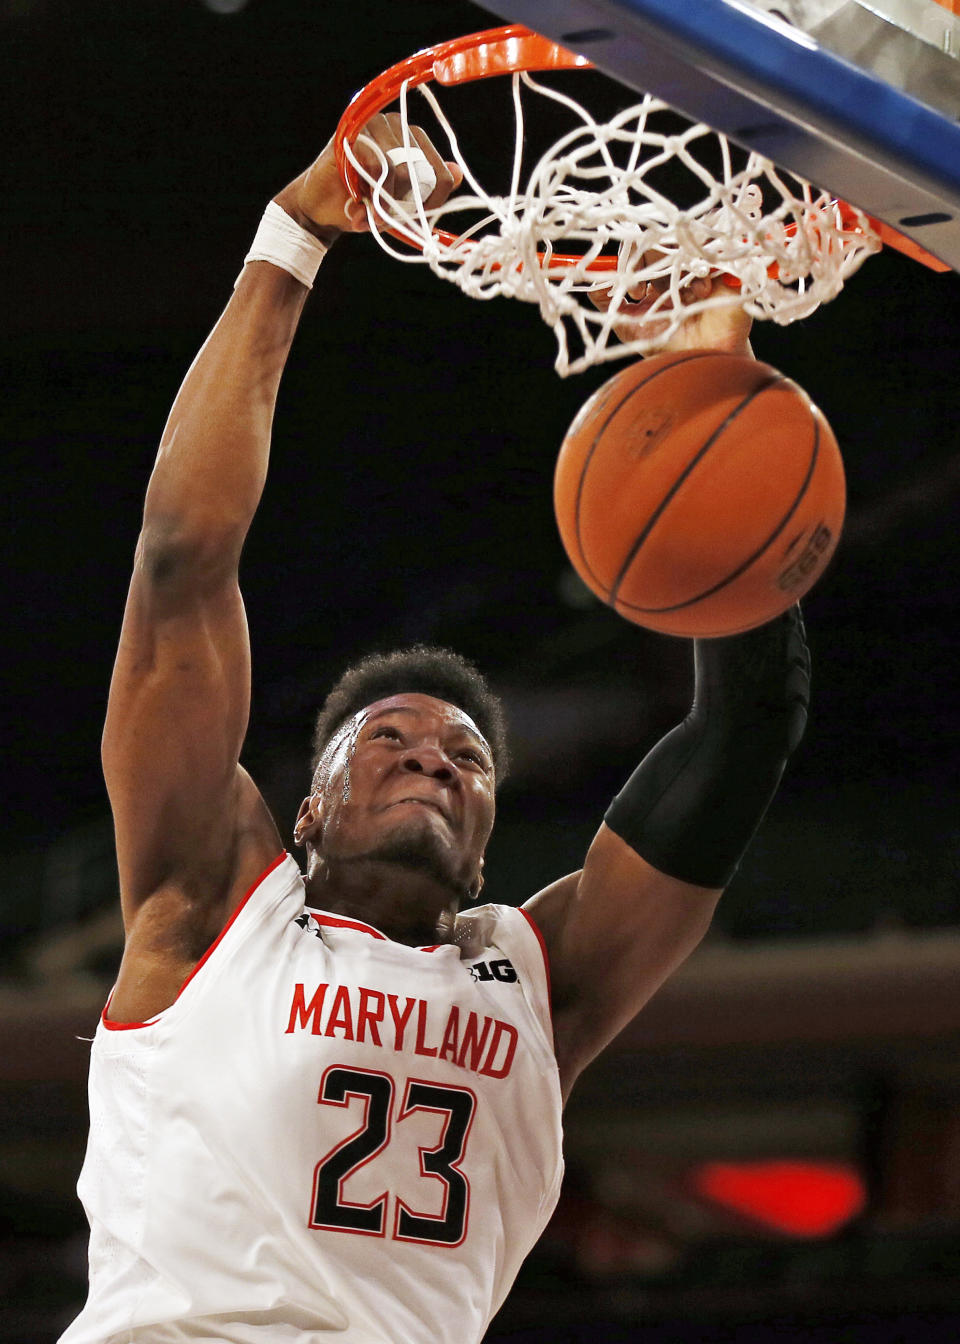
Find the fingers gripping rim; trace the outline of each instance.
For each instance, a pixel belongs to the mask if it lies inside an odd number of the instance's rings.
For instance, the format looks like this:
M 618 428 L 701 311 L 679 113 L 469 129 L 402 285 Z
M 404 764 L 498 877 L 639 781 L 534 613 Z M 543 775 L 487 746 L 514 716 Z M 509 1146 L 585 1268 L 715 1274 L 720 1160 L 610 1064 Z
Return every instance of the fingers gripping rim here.
M 533 32 L 522 25 L 508 25 L 453 39 L 421 51 L 391 67 L 375 78 L 354 96 L 340 120 L 334 139 L 336 158 L 341 177 L 355 199 L 361 199 L 360 180 L 346 153 L 346 145 L 354 143 L 368 121 L 396 99 L 403 88 L 414 88 L 431 81 L 451 85 L 523 71 L 594 68 L 592 62 Z M 437 230 L 437 236 L 451 242 L 454 236 Z
M 423 200 L 428 199 L 436 188 L 437 182 L 436 173 L 423 152 L 411 147 L 397 146 L 387 151 L 387 158 L 395 166 L 404 166 L 409 170 L 411 185 L 408 199 L 413 199 L 417 188 Z M 416 188 L 413 186 L 416 179 Z

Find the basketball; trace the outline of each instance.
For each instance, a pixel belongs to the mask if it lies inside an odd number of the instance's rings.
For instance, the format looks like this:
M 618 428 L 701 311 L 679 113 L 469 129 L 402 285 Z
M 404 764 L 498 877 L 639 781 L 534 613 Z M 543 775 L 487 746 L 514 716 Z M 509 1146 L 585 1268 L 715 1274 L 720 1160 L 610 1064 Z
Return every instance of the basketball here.
M 554 503 L 561 540 L 574 569 L 593 592 L 626 619 L 654 631 L 686 637 L 721 637 L 767 623 L 797 601 L 821 576 L 837 544 L 844 519 L 845 485 L 842 460 L 830 425 L 802 388 L 770 366 L 747 357 L 704 349 L 659 355 L 624 369 L 590 396 L 566 434 L 555 469 Z

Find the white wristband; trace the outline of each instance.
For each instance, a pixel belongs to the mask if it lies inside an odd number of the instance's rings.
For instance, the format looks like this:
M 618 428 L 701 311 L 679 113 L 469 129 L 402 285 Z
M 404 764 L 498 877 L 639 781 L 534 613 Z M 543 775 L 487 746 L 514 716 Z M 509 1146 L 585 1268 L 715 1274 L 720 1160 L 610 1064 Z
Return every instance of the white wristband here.
M 275 202 L 271 201 L 267 206 L 258 228 L 250 250 L 244 260 L 244 266 L 251 261 L 267 261 L 287 271 L 308 288 L 312 288 L 319 266 L 329 248 L 300 226 Z

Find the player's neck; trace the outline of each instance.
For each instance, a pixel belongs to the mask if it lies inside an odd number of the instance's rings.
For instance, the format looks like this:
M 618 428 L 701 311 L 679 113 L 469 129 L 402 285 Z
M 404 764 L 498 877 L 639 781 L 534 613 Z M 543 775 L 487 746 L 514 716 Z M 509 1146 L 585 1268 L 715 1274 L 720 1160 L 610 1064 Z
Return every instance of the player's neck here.
M 365 858 L 331 859 L 312 856 L 306 879 L 307 903 L 311 906 L 369 924 L 392 940 L 412 946 L 426 946 L 452 941 L 454 922 L 460 898 L 448 886 L 427 875 L 393 862 Z

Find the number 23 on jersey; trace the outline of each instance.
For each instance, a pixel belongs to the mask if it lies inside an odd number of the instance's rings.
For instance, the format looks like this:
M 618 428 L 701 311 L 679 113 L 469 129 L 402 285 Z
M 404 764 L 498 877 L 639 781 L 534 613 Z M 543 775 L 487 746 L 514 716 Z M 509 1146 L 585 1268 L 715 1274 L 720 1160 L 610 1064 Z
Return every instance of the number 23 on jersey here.
M 389 1206 L 393 1205 L 391 1236 L 397 1240 L 452 1247 L 461 1244 L 466 1236 L 471 1186 L 459 1166 L 464 1159 L 477 1098 L 470 1089 L 408 1078 L 397 1105 L 398 1089 L 392 1077 L 382 1072 L 331 1065 L 323 1074 L 317 1100 L 322 1107 L 354 1108 L 358 1101 L 362 1107 L 362 1123 L 319 1161 L 315 1169 L 310 1227 L 384 1237 L 388 1226 Z M 436 1146 L 419 1148 L 419 1176 L 432 1184 L 427 1210 L 412 1208 L 397 1194 L 387 1189 L 365 1204 L 347 1198 L 346 1187 L 350 1178 L 389 1149 L 397 1128 L 417 1112 L 433 1113 L 437 1119 Z

